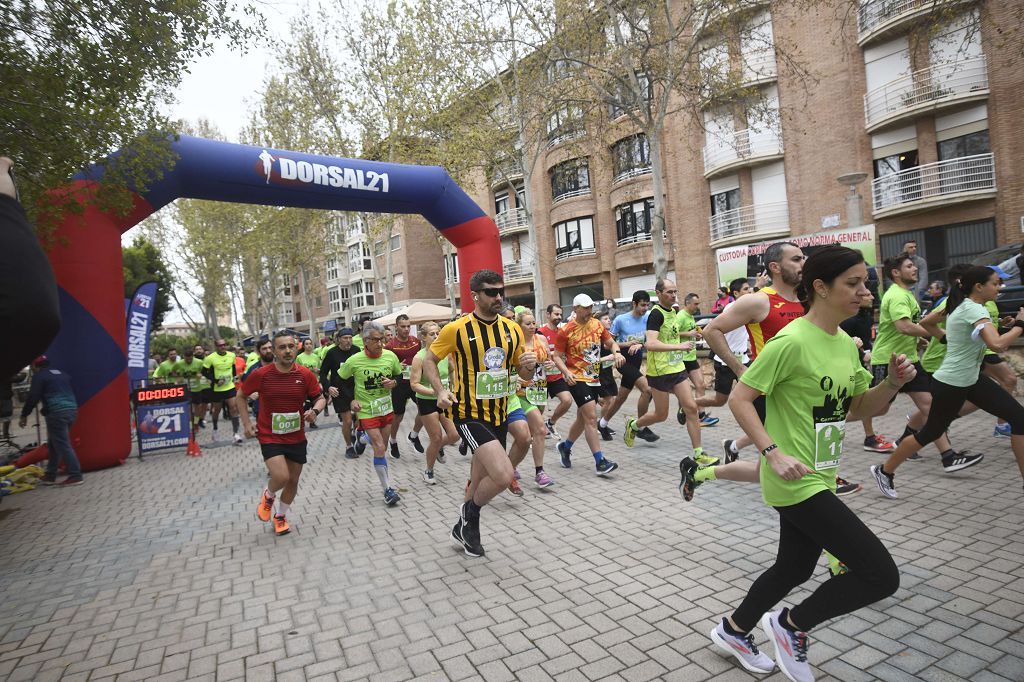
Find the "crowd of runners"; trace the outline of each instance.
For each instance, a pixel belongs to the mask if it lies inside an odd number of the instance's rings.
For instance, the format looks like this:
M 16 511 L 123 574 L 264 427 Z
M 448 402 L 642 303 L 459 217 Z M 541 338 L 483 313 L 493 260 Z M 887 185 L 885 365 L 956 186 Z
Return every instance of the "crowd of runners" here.
M 580 467 L 577 443 L 585 440 L 596 476 L 608 477 L 620 468 L 601 448 L 618 436 L 610 421 L 637 390 L 636 415 L 625 415 L 622 438 L 628 449 L 639 439 L 686 447 L 679 462 L 679 492 L 687 502 L 715 493 L 703 485 L 721 479 L 760 484 L 763 499 L 780 517 L 777 561 L 758 577 L 741 603 L 711 631 L 711 641 L 754 673 L 781 671 L 792 680 L 813 680 L 807 657 L 809 631 L 823 622 L 885 598 L 899 588 L 899 569 L 881 541 L 839 498 L 862 488 L 840 476 L 846 422 L 859 419 L 865 427 L 864 450 L 888 456 L 869 470 L 881 495 L 896 498 L 896 469 L 925 445 L 935 443 L 944 472 L 954 473 L 983 462 L 983 455 L 953 449 L 946 431 L 955 418 L 979 408 L 996 416 L 995 435 L 1008 437 L 1024 478 L 1024 409 L 1010 393 L 1017 379 L 998 355 L 1024 331 L 1024 309 L 1014 318 L 999 318 L 994 302 L 1001 284 L 999 268 L 956 266 L 949 270 L 948 295 L 937 298 L 922 320 L 914 260 L 905 252 L 885 261 L 881 272 L 888 284 L 879 303 L 878 333 L 871 339 L 872 278 L 860 252 L 839 246 L 823 247 L 807 258 L 797 245 L 780 241 L 762 255 L 770 284 L 756 291 L 745 277 L 728 283 L 725 309 L 702 329 L 694 320 L 701 301 L 696 294 L 681 295 L 675 282 L 659 278 L 653 291 L 635 291 L 628 313 L 595 315 L 595 302 L 586 293 L 575 296 L 570 311 L 553 304 L 537 312 L 507 304 L 501 274 L 480 269 L 470 280 L 474 310 L 443 325 L 421 322 L 414 336 L 409 318 L 399 315 L 393 334 L 376 322 L 365 322 L 358 334 L 346 327 L 318 349 L 281 331 L 245 358 L 236 357 L 221 340 L 209 355 L 200 345 L 158 366 L 155 376 L 188 381 L 196 404 L 196 427 L 204 426 L 207 408 L 217 435 L 220 414 L 228 414 L 235 442 L 257 437 L 270 478 L 257 503 L 257 516 L 281 535 L 289 533 L 288 515 L 307 456 L 306 431 L 330 405 L 341 423 L 347 459 L 358 459 L 368 447 L 386 506 L 402 500 L 387 467 L 410 446 L 423 455 L 422 483 L 435 486 L 448 447 L 470 457 L 470 471 L 448 535 L 468 557 L 485 556 L 480 520 L 484 508 L 501 492 L 523 496 L 520 464 L 531 453 L 534 485 L 543 490 L 556 485 L 544 464 L 549 440 L 562 468 Z M 886 413 L 899 393 L 907 393 L 916 408 L 895 444 L 874 431 L 871 419 Z M 711 450 L 702 437 L 719 420 L 707 411 L 727 404 L 743 432 Z M 795 588 L 809 580 L 824 550 L 832 575 L 799 604 L 772 611 Z M 703 338 L 711 352 L 715 379 L 708 389 L 695 346 Z M 752 632 L 759 623 L 773 646 L 774 660 L 758 649 Z M 417 408 L 411 429 L 401 446 L 397 436 L 410 402 Z M 561 423 L 574 403 L 572 423 Z M 677 419 L 669 420 L 674 397 Z M 742 455 L 751 445 L 759 455 Z

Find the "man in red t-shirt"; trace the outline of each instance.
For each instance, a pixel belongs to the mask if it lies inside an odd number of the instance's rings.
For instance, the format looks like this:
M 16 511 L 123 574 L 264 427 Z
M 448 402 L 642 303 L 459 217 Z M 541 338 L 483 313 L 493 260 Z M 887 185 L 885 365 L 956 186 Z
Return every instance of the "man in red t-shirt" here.
M 261 495 L 257 510 L 258 519 L 265 522 L 272 518 L 276 535 L 284 535 L 291 529 L 285 517 L 295 497 L 301 472 L 307 456 L 307 443 L 302 422 L 313 423 L 327 404 L 317 377 L 312 371 L 295 363 L 298 347 L 292 333 L 279 332 L 273 336 L 274 362 L 251 371 L 242 383 L 237 398 L 247 437 L 256 437 L 260 444 L 262 454 L 270 475 L 270 481 Z M 252 394 L 259 394 L 259 409 L 256 425 L 252 423 L 245 401 Z M 313 407 L 303 413 L 303 407 L 307 398 L 315 400 Z M 277 491 L 282 491 L 276 514 L 272 514 Z
M 558 400 L 558 404 L 545 424 L 549 435 L 557 440 L 562 440 L 555 429 L 555 424 L 568 410 L 572 403 L 572 397 L 568 386 L 560 370 L 554 368 L 547 370 L 546 377 L 548 396 Z M 546 308 L 547 323 L 535 330 L 544 336 L 548 342 L 549 357 L 553 356 L 560 331 L 559 326 L 562 320 L 562 308 L 556 304 L 549 304 Z
M 385 344 L 385 348 L 393 352 L 397 355 L 402 366 L 402 376 L 397 380 L 398 385 L 391 393 L 394 417 L 390 427 L 390 455 L 394 460 L 400 457 L 397 441 L 397 437 L 400 425 L 404 417 L 407 401 L 414 401 L 414 394 L 410 382 L 410 372 L 413 359 L 422 347 L 420 340 L 411 334 L 411 322 L 409 316 L 401 313 L 396 319 L 396 335 Z M 417 413 L 412 431 L 408 438 L 418 452 L 422 454 L 425 450 L 418 437 L 422 426 L 421 416 Z

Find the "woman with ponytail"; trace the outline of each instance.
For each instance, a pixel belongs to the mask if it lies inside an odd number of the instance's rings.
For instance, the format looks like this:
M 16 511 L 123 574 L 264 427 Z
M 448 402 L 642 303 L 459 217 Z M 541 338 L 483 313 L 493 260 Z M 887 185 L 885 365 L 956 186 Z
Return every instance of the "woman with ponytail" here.
M 814 680 L 807 658 L 809 629 L 894 594 L 899 584 L 899 571 L 884 545 L 853 511 L 836 497 L 836 476 L 842 454 L 844 430 L 847 419 L 860 419 L 880 411 L 917 372 L 904 354 L 892 355 L 886 380 L 869 390 L 871 375 L 863 368 L 855 342 L 838 327 L 872 295 L 866 286 L 868 275 L 862 254 L 842 246 L 828 246 L 817 251 L 804 262 L 798 294 L 808 313 L 788 324 L 767 343 L 733 389 L 728 402 L 739 424 L 761 451 L 760 479 L 764 501 L 776 510 L 781 521 L 776 563 L 756 579 L 740 606 L 710 633 L 717 647 L 735 656 L 748 672 L 770 673 L 776 662 L 790 680 Z M 827 580 L 799 605 L 769 612 L 795 588 L 811 579 L 823 548 L 850 569 Z M 774 646 L 776 661 L 757 650 L 751 630 L 759 623 Z M 763 394 L 766 398 L 766 419 L 762 425 L 753 402 Z
M 1014 319 L 1005 320 L 1006 326 L 1013 325 L 1005 334 L 1000 335 L 985 307 L 985 303 L 996 300 L 1001 284 L 999 275 L 989 267 L 975 266 L 967 269 L 956 286 L 952 287 L 946 302 L 946 354 L 939 369 L 934 372 L 931 383 L 932 403 L 925 426 L 920 431 L 903 439 L 893 454 L 882 464 L 870 467 L 881 493 L 890 498 L 897 498 L 894 482 L 895 471 L 905 460 L 946 431 L 965 403 L 969 401 L 981 409 L 1008 422 L 1011 430 L 1011 445 L 1024 478 L 1024 407 L 998 383 L 979 373 L 986 347 L 999 354 L 1024 333 L 1024 306 Z

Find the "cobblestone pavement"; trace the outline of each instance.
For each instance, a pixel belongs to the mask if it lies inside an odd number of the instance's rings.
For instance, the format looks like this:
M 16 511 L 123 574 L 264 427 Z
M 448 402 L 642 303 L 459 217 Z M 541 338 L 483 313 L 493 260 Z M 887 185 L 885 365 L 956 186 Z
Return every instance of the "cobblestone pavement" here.
M 3 604 L 0 608 L 0 679 L 19 680 L 235 680 L 478 679 L 491 680 L 751 680 L 736 664 L 709 647 L 708 632 L 774 558 L 778 519 L 751 485 L 716 482 L 701 486 L 694 503 L 683 503 L 675 488 L 685 434 L 674 419 L 656 428 L 663 440 L 626 450 L 618 439 L 605 449 L 622 466 L 609 481 L 595 476 L 585 444 L 576 445 L 574 469 L 560 469 L 552 441 L 548 441 L 548 469 L 558 484 L 547 493 L 535 489 L 523 464 L 525 498 L 502 494 L 481 516 L 486 559 L 468 559 L 447 539 L 469 466 L 453 447 L 437 472 L 440 484 L 428 488 L 419 477 L 422 460 L 403 440 L 401 461 L 391 463 L 393 477 L 404 490 L 399 507 L 385 508 L 370 458 L 343 459 L 340 428 L 323 428 L 310 434 L 310 457 L 290 519 L 294 532 L 279 539 L 253 513 L 266 474 L 256 445 L 208 447 L 198 460 L 170 451 L 87 476 L 87 485 L 65 490 L 42 489 L 6 498 L 0 508 Z M 988 455 L 984 464 L 955 475 L 944 475 L 931 448 L 922 463 L 908 462 L 899 473 L 900 500 L 885 500 L 868 483 L 868 466 L 880 457 L 860 450 L 861 425 L 848 428 L 843 475 L 866 484 L 864 491 L 846 500 L 882 538 L 901 566 L 902 586 L 894 597 L 816 629 L 809 657 L 824 680 L 1024 680 L 1024 493 L 1008 441 L 991 438 L 992 417 L 972 414 L 952 428 L 953 443 Z M 720 426 L 703 430 L 711 451 L 739 431 L 724 407 Z M 900 396 L 890 416 L 875 421 L 880 433 L 898 436 L 909 401 Z M 827 576 L 823 560 L 811 586 Z

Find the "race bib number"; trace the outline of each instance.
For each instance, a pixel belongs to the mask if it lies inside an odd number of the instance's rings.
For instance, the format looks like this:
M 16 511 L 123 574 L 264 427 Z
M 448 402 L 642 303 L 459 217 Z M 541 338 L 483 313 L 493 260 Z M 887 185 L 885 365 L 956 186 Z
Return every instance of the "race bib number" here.
M 845 422 L 815 422 L 816 437 L 815 460 L 815 470 L 820 471 L 837 468 L 840 462 L 845 432 Z
M 679 364 L 684 362 L 684 357 L 685 351 L 677 350 L 675 351 L 670 351 L 669 356 L 669 364 Z
M 411 365 L 402 365 L 402 379 L 409 380 L 411 376 Z
M 392 397 L 389 395 L 371 400 L 367 408 L 370 417 L 379 417 L 387 415 L 393 411 Z
M 216 376 L 216 384 L 219 386 L 223 386 L 228 383 L 229 383 L 231 379 L 231 374 L 221 375 Z
M 271 420 L 271 427 L 272 433 L 282 435 L 297 432 L 301 427 L 301 416 L 299 412 L 292 412 L 288 413 L 272 413 Z
M 525 389 L 526 398 L 534 406 L 542 407 L 546 405 L 548 398 L 546 388 L 540 387 L 532 386 Z
M 503 370 L 499 369 L 477 372 L 475 380 L 475 391 L 477 399 L 500 399 L 509 396 L 509 374 Z

